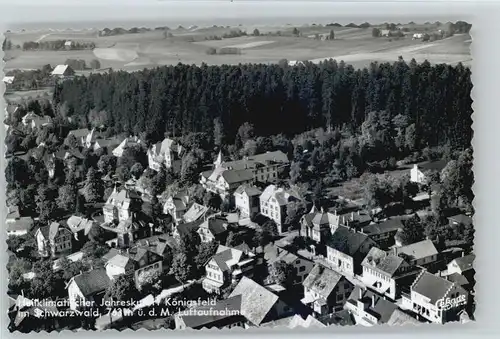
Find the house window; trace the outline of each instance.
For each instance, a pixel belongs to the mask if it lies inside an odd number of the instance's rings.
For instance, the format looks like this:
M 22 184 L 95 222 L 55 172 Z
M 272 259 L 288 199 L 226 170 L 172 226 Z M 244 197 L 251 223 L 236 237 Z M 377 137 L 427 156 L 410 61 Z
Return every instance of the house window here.
M 337 297 L 337 302 L 341 302 L 344 298 L 343 294 L 338 294 Z

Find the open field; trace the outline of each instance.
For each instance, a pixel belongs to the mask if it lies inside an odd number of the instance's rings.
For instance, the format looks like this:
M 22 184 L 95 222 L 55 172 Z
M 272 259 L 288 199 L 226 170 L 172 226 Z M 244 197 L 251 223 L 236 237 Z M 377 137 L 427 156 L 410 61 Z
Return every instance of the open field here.
M 461 34 L 445 39 L 432 42 L 411 39 L 413 32 L 432 32 L 437 30 L 436 23 L 426 25 L 404 25 L 411 30 L 405 38 L 372 37 L 372 29 L 342 27 L 304 26 L 298 28 L 303 36 L 297 38 L 291 34 L 295 26 L 227 27 L 184 28 L 170 30 L 173 36 L 166 38 L 163 31 L 159 30 L 140 33 L 101 37 L 97 30 L 74 31 L 51 31 L 7 33 L 7 37 L 15 44 L 21 44 L 26 41 L 47 41 L 59 39 L 66 39 L 78 42 L 94 42 L 96 46 L 95 50 L 69 51 L 24 51 L 17 49 L 6 52 L 6 70 L 39 68 L 46 64 L 56 65 L 64 63 L 68 59 L 84 59 L 87 63 L 94 59 L 99 59 L 102 68 L 122 69 L 130 71 L 139 69 L 180 63 L 195 64 L 205 63 L 214 65 L 246 63 L 275 63 L 282 59 L 293 61 L 302 61 L 306 60 L 317 62 L 327 59 L 343 60 L 357 68 L 366 67 L 373 61 L 384 62 L 394 62 L 400 56 L 408 61 L 414 58 L 420 63 L 427 59 L 432 63 L 444 63 L 455 64 L 459 62 L 469 65 L 471 60 L 470 49 L 470 34 Z M 219 40 L 206 40 L 213 36 L 221 36 L 237 29 L 251 34 L 256 27 L 262 33 L 272 32 L 272 35 L 260 36 L 244 36 Z M 210 48 L 236 47 L 242 52 L 237 55 L 208 55 L 206 50 Z M 335 40 L 331 41 L 316 40 L 308 37 L 317 34 L 327 34 L 333 29 L 335 33 Z

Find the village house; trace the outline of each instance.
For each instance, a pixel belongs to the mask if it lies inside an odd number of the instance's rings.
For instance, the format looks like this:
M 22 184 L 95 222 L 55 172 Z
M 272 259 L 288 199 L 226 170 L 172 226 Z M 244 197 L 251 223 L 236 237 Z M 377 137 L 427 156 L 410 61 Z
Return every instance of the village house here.
M 29 217 L 20 217 L 14 220 L 8 221 L 6 223 L 7 235 L 10 236 L 20 236 L 25 235 L 30 231 L 33 226 L 34 223 L 33 218 Z
M 151 147 L 147 152 L 149 168 L 159 172 L 163 164 L 166 168 L 173 168 L 174 172 L 178 172 L 180 169 L 180 162 L 183 150 L 183 147 L 173 140 L 169 138 L 165 138 L 162 142 L 159 142 L 151 146 Z
M 375 293 L 360 286 L 355 286 L 351 294 L 343 307 L 354 316 L 356 325 L 371 326 L 383 324 L 387 324 L 392 315 L 398 308 L 398 306 Z
M 100 225 L 103 229 L 111 234 L 115 234 L 116 236 L 106 242 L 108 246 L 112 247 L 127 248 L 132 246 L 137 240 L 145 238 L 150 236 L 154 234 L 154 229 L 153 224 L 148 224 L 136 218 L 131 218 L 126 220 L 118 221 L 116 220 L 110 223 L 104 223 Z
M 241 219 L 250 218 L 252 221 L 259 212 L 260 201 L 259 198 L 262 192 L 259 188 L 249 185 L 240 185 L 234 193 L 235 207 L 239 210 Z
M 206 190 L 220 195 L 223 199 L 231 196 L 240 185 L 251 184 L 257 181 L 264 183 L 272 183 L 278 181 L 278 171 L 289 163 L 287 156 L 282 151 L 274 151 L 247 157 L 241 160 L 226 162 L 223 161 L 221 152 L 214 164 L 214 169 L 200 173 L 200 182 Z
M 71 278 L 67 285 L 70 309 L 74 310 L 83 309 L 92 305 L 99 306 L 108 286 L 110 285 L 111 281 L 103 267 L 86 272 L 81 273 Z
M 231 225 L 237 226 L 237 220 L 228 220 L 228 216 L 219 215 L 215 215 L 205 219 L 200 225 L 197 231 L 200 236 L 202 242 L 207 242 L 216 241 L 220 243 L 226 242 L 225 241 L 228 233 L 227 228 Z
M 119 139 L 115 138 L 96 138 L 94 142 L 92 143 L 90 147 L 93 151 L 97 151 L 101 149 L 103 149 L 105 154 L 112 154 L 112 153 L 120 143 Z
M 432 161 L 418 164 L 414 164 L 414 165 L 410 171 L 410 181 L 418 184 L 427 185 L 429 179 L 429 175 L 434 172 L 440 173 L 444 168 L 447 164 L 447 160 L 440 160 L 436 161 Z
M 414 265 L 428 267 L 435 263 L 438 259 L 438 252 L 431 240 L 424 240 L 412 244 L 400 247 L 394 247 L 392 251 L 396 256 L 404 255 L 409 264 Z
M 157 273 L 159 274 L 163 272 L 163 258 L 156 253 L 143 248 L 131 248 L 116 254 L 108 260 L 105 265 L 106 273 L 111 280 L 115 279 L 119 276 L 124 275 L 134 280 L 137 288 L 140 288 L 144 278 L 144 274 L 153 274 Z
M 324 243 L 329 237 L 334 230 L 338 227 L 339 223 L 339 216 L 335 213 L 324 212 L 323 207 L 319 212 L 316 207 L 317 206 L 313 206 L 309 213 L 302 216 L 300 223 L 301 225 L 300 231 L 300 235 L 306 238 L 312 239 L 314 241 L 318 243 Z
M 377 245 L 376 243 L 366 235 L 349 228 L 340 226 L 332 233 L 326 244 L 327 252 L 327 259 L 333 266 L 337 270 L 350 276 L 361 273 L 361 263 L 362 261 L 368 253 L 370 248 Z
M 122 189 L 118 191 L 115 185 L 111 194 L 108 198 L 103 208 L 103 212 L 104 218 L 105 223 L 112 223 L 115 221 L 125 221 L 131 219 L 134 214 L 135 213 L 140 210 L 141 202 L 140 197 L 132 191 L 127 189 Z
M 51 117 L 47 116 L 40 116 L 36 114 L 33 112 L 28 112 L 27 114 L 23 116 L 22 121 L 23 126 L 28 126 L 32 128 L 30 129 L 38 129 L 51 123 L 52 121 Z
M 69 132 L 67 137 L 71 137 L 71 136 L 75 137 L 80 146 L 84 147 L 85 148 L 91 148 L 94 144 L 96 140 L 100 137 L 100 133 L 94 129 L 90 130 L 90 131 L 85 128 L 82 129 L 72 130 Z
M 462 256 L 453 260 L 447 264 L 447 274 L 450 275 L 455 274 L 459 274 L 463 276 L 470 282 L 474 281 L 475 270 L 473 265 L 475 258 L 475 254 L 466 255 L 462 252 Z
M 285 231 L 283 227 L 285 223 L 287 214 L 287 207 L 290 203 L 303 200 L 303 198 L 296 188 L 287 189 L 273 185 L 268 185 L 260 196 L 260 208 L 261 214 L 267 217 L 275 222 L 277 226 L 279 235 Z
M 411 311 L 431 322 L 436 323 L 443 324 L 450 321 L 458 321 L 460 311 L 464 310 L 468 302 L 468 293 L 460 285 L 438 276 L 430 273 L 423 269 L 411 286 L 409 294 L 403 293 L 402 303 L 401 307 Z
M 74 76 L 75 75 L 75 71 L 68 65 L 57 65 L 53 70 L 51 74 L 54 77 L 62 79 Z
M 202 282 L 203 289 L 210 293 L 215 293 L 219 294 L 223 288 L 240 279 L 244 276 L 252 277 L 255 264 L 255 254 L 251 252 L 245 252 L 237 249 L 219 245 L 216 253 L 208 262 L 205 266 L 206 275 Z
M 187 191 L 181 191 L 176 194 L 167 198 L 163 207 L 163 213 L 171 216 L 174 224 L 177 224 L 182 221 L 184 216 L 186 212 L 190 206 L 190 197 Z
M 185 213 L 183 217 L 183 222 L 188 223 L 196 221 L 214 214 L 214 210 L 213 212 L 209 207 L 201 205 L 197 203 L 193 202 L 193 203 Z
M 163 264 L 162 265 L 163 269 L 167 274 L 169 269 L 171 262 L 173 258 L 174 251 L 176 244 L 173 238 L 166 234 L 161 234 L 138 240 L 135 242 L 136 248 L 140 248 L 145 249 L 158 255 L 162 257 Z M 108 260 L 114 255 L 109 255 Z M 119 251 L 115 251 L 115 253 L 119 253 Z
M 37 242 L 37 246 L 39 254 L 44 257 L 49 256 L 57 256 L 57 255 L 70 253 L 72 249 L 72 240 L 73 236 L 70 230 L 64 227 L 57 222 L 53 222 L 48 226 L 38 228 L 35 234 L 35 238 Z
M 178 242 L 182 237 L 187 235 L 191 232 L 197 232 L 200 227 L 200 226 L 204 221 L 204 219 L 199 219 L 194 221 L 185 223 L 181 223 L 173 227 L 172 235 L 174 239 Z
M 34 223 L 33 218 L 29 217 L 21 217 L 19 212 L 19 208 L 16 204 L 16 206 L 8 206 L 8 213 L 6 217 L 6 221 L 7 235 L 10 236 L 21 236 L 27 234 L 31 229 Z
M 364 227 L 369 225 L 372 221 L 372 217 L 365 211 L 356 210 L 358 211 L 350 211 L 352 212 L 342 214 L 339 218 L 338 225 L 349 227 L 356 229 L 361 229 Z
M 268 244 L 264 249 L 264 259 L 267 263 L 268 267 L 271 267 L 275 262 L 282 261 L 292 266 L 294 270 L 294 278 L 293 285 L 301 285 L 306 278 L 314 267 L 314 263 L 310 260 L 301 255 L 290 252 L 284 249 L 279 246 L 272 244 Z
M 125 150 L 131 146 L 140 144 L 141 142 L 138 137 L 129 137 L 120 142 L 118 146 L 111 151 L 112 155 L 116 157 L 122 157 Z
M 390 252 L 388 253 L 375 247 L 372 247 L 365 258 L 362 263 L 363 272 L 359 279 L 369 288 L 380 294 L 385 296 L 392 300 L 399 298 L 402 290 L 407 291 L 417 275 L 421 270 L 408 263 L 402 258 Z
M 318 264 L 317 263 L 303 282 L 304 290 L 304 297 L 301 301 L 312 309 L 316 314 L 321 315 L 329 314 L 343 309 L 344 304 L 354 287 L 352 283 L 339 273 L 335 271 Z
M 403 225 L 400 218 L 390 218 L 384 221 L 376 223 L 372 223 L 366 226 L 361 228 L 361 232 L 367 235 L 371 239 L 376 242 L 378 248 L 383 249 L 387 249 L 396 244 L 396 234 L 403 229 Z

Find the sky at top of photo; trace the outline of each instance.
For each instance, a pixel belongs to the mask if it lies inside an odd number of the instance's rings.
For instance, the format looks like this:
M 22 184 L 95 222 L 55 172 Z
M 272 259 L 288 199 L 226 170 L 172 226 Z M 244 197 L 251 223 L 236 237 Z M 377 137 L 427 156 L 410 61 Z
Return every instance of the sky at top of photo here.
M 4 26 L 8 29 L 16 30 L 25 29 L 62 29 L 67 28 L 80 29 L 87 28 L 148 26 L 169 25 L 198 25 L 279 24 L 297 24 L 338 22 L 344 24 L 371 21 L 375 23 L 412 21 L 419 22 L 431 21 L 466 20 L 466 0 L 453 1 L 452 7 L 449 1 L 376 1 L 372 0 L 356 1 L 308 1 L 305 7 L 303 1 L 283 0 L 252 0 L 191 0 L 177 1 L 169 0 L 107 0 L 103 1 L 91 0 L 48 0 L 41 3 L 31 0 L 22 0 L 11 2 L 3 1 L 2 10 L 6 19 Z M 422 6 L 430 9 L 425 17 L 415 15 Z

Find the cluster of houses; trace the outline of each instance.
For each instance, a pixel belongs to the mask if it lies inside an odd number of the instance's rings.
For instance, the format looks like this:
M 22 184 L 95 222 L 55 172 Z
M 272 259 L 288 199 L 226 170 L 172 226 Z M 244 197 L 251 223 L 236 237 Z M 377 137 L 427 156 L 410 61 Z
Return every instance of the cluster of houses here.
M 65 256 L 74 261 L 82 259 L 77 250 L 89 239 L 93 228 L 100 228 L 105 234 L 110 250 L 103 258 L 105 266 L 75 275 L 66 285 L 71 309 L 78 309 L 84 302 L 101 300 L 107 288 L 118 276 L 128 276 L 139 287 L 146 274 L 169 274 L 171 254 L 182 235 L 195 230 L 202 242 L 219 242 L 216 252 L 205 264 L 205 274 L 199 283 L 206 292 L 221 296 L 228 287 L 235 286 L 226 298 L 220 299 L 212 309 L 235 310 L 216 316 L 194 316 L 183 313 L 174 315 L 176 328 L 221 328 L 261 326 L 320 327 L 332 324 L 359 324 L 366 325 L 429 322 L 442 324 L 467 318 L 473 294 L 474 272 L 472 265 L 474 254 L 462 251 L 439 252 L 430 239 L 407 245 L 400 242 L 404 217 L 396 217 L 374 222 L 369 213 L 355 205 L 343 210 L 327 210 L 313 206 L 301 218 L 298 232 L 288 232 L 286 218 L 288 205 L 307 200 L 299 188 L 279 185 L 280 171 L 290 163 L 285 153 L 275 150 L 234 161 L 225 161 L 220 152 L 211 169 L 200 173 L 200 182 L 206 191 L 212 192 L 229 202 L 231 212 L 224 213 L 195 202 L 186 191 L 178 192 L 164 200 L 163 213 L 171 216 L 171 228 L 167 232 L 157 229 L 155 223 L 141 217 L 142 196 L 132 187 L 115 188 L 102 207 L 102 214 L 89 219 L 75 216 L 38 228 L 35 233 L 38 251 L 41 256 L 59 259 Z M 259 218 L 274 220 L 281 239 L 263 246 L 252 247 L 244 243 L 234 247 L 223 245 L 230 230 L 248 227 L 258 227 Z M 174 169 L 178 167 L 184 150 L 176 141 L 167 138 L 148 149 L 147 156 L 150 169 L 157 171 L 163 166 Z M 96 130 L 77 130 L 70 132 L 83 148 L 110 147 L 111 154 L 120 157 L 128 146 L 142 142 L 135 137 L 107 143 Z M 293 279 L 286 285 L 263 280 L 255 273 L 264 267 L 268 271 L 278 262 L 286 264 L 292 271 Z M 7 218 L 8 235 L 25 235 L 33 225 L 33 219 L 21 217 L 13 208 Z M 427 170 L 445 166 L 442 162 L 413 167 L 410 172 L 411 180 L 425 185 L 428 178 Z M 458 215 L 450 218 L 450 225 L 472 223 L 470 216 Z M 307 245 L 300 248 L 294 247 L 293 237 L 301 237 Z

